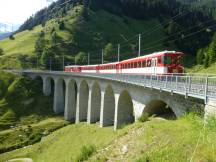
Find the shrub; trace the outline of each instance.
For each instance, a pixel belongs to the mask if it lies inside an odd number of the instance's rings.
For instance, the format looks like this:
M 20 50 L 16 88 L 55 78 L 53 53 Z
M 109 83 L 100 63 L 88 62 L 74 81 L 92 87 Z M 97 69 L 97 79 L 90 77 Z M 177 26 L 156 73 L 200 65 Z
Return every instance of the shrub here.
M 96 147 L 94 145 L 91 145 L 87 146 L 83 146 L 81 149 L 81 151 L 80 155 L 76 158 L 75 162 L 82 162 L 86 160 L 96 151 Z
M 65 25 L 63 21 L 62 21 L 60 22 L 59 23 L 59 30 L 64 30 L 65 29 Z
M 212 116 L 209 116 L 206 120 L 206 127 L 211 131 L 212 131 L 216 132 L 216 117 Z
M 9 36 L 10 41 L 11 40 L 15 40 L 15 37 L 13 35 L 13 34 Z
M 149 121 L 149 114 L 147 113 L 143 113 L 139 119 L 138 120 L 138 121 L 143 122 Z
M 0 56 L 4 55 L 4 53 L 3 49 L 0 48 Z

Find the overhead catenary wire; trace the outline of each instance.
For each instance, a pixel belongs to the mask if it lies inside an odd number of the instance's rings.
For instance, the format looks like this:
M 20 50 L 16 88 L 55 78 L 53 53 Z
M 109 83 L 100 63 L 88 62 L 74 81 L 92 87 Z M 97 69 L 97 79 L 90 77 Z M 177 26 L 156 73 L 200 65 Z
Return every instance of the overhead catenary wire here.
M 197 31 L 184 36 L 184 37 L 180 39 L 184 39 L 195 35 L 207 29 L 206 28 L 206 27 L 202 29 Z M 144 49 L 142 50 L 146 50 L 151 49 L 160 45 L 162 45 L 162 43 L 160 44 L 156 44 L 158 45 L 152 46 Z M 179 40 L 179 37 L 178 39 L 170 40 L 166 41 L 169 42 L 173 42 Z M 213 25 L 207 27 L 210 27 L 208 28 L 212 27 L 216 27 L 216 24 Z
M 165 21 L 162 25 L 161 23 L 155 26 L 150 30 L 142 32 L 142 36 L 148 36 L 155 32 L 161 28 L 169 24 L 170 22 L 170 20 L 169 19 L 166 23 Z M 137 36 L 140 34 L 136 34 L 127 40 L 120 43 L 119 43 L 121 46 L 121 48 L 125 48 L 124 47 L 129 45 L 129 42 L 136 40 L 138 41 Z M 187 11 L 185 11 L 182 8 L 183 11 L 182 11 L 181 11 L 177 14 L 170 18 L 173 20 L 173 21 L 183 17 L 184 16 L 191 12 Z M 51 12 L 56 9 L 60 8 L 64 5 L 68 3 L 73 1 L 74 0 L 69 0 L 57 5 L 59 6 L 54 6 L 56 7 L 52 8 Z M 153 42 L 147 45 L 151 45 L 160 42 L 165 39 L 165 40 L 175 35 L 175 34 L 177 35 L 178 33 L 174 33 L 174 35 L 170 35 L 169 37 L 163 38 L 154 42 Z M 101 49 L 96 49 L 98 50 L 87 51 L 90 53 L 100 53 Z M 55 44 L 57 45 L 61 45 L 63 43 L 71 43 L 71 41 L 62 41 L 62 42 Z M 82 20 L 79 22 L 74 22 L 77 24 L 85 22 L 86 21 Z M 153 47 L 151 46 L 148 47 L 142 50 L 142 51 L 147 49 L 151 49 Z M 114 48 L 113 51 L 116 50 L 116 54 L 117 52 L 118 47 L 116 48 Z M 182 9 L 180 8 L 179 8 L 179 10 Z M 158 46 L 158 45 L 159 44 L 155 45 Z M 191 29 L 186 29 L 189 30 Z M 183 31 L 178 31 L 181 32 Z M 169 42 L 171 42 L 170 40 Z

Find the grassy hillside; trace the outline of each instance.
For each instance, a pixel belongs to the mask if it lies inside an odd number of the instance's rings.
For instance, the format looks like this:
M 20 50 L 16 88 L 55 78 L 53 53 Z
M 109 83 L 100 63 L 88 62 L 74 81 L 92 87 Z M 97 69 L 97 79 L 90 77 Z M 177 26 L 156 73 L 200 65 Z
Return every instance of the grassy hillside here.
M 139 33 L 145 32 L 149 30 L 154 26 L 160 25 L 157 19 L 140 20 L 136 20 L 128 17 L 115 15 L 112 14 L 103 10 L 94 11 L 90 10 L 86 21 L 83 17 L 83 6 L 77 6 L 68 12 L 66 16 L 62 18 L 58 18 L 48 21 L 44 27 L 38 26 L 29 31 L 24 31 L 14 35 L 15 40 L 7 39 L 0 41 L 0 46 L 4 51 L 4 55 L 0 57 L 0 68 L 8 68 L 6 67 L 14 68 L 19 67 L 27 68 L 31 66 L 36 67 L 36 61 L 35 44 L 42 30 L 45 34 L 45 39 L 48 43 L 46 47 L 51 48 L 52 44 L 52 34 L 54 30 L 58 37 L 57 44 L 59 45 L 55 45 L 55 51 L 58 50 L 58 56 L 52 66 L 58 66 L 62 60 L 61 56 L 65 55 L 67 64 L 71 64 L 74 63 L 74 56 L 82 51 L 84 52 L 95 51 L 91 53 L 92 63 L 100 63 L 99 57 L 102 49 L 106 44 L 110 42 L 116 45 L 117 43 L 126 41 L 130 38 Z M 160 38 L 165 37 L 164 29 L 162 28 L 150 35 L 145 35 L 142 41 L 142 49 L 144 49 L 143 54 L 156 50 L 154 49 L 146 49 L 153 42 Z M 137 48 L 138 37 L 134 37 L 127 46 L 122 47 L 122 59 L 138 56 L 136 51 L 135 53 L 127 49 Z M 114 55 L 111 60 L 104 60 L 107 61 L 114 61 L 118 58 L 114 54 L 118 52 L 115 46 L 113 51 Z M 158 51 L 168 49 L 162 44 L 156 47 Z M 63 31 L 59 29 L 59 22 L 63 22 L 65 27 Z
M 67 161 L 83 161 L 83 160 L 95 162 L 116 161 L 144 162 L 149 161 L 155 162 L 162 161 L 172 162 L 175 161 L 189 161 L 191 160 L 195 162 L 202 161 L 214 161 L 216 156 L 216 150 L 215 152 L 216 143 L 214 139 L 216 134 L 215 119 L 212 119 L 203 130 L 203 122 L 201 118 L 193 115 L 188 115 L 185 117 L 175 121 L 168 121 L 160 118 L 152 119 L 145 123 L 137 123 L 124 128 L 115 132 L 113 132 L 112 128 L 100 128 L 96 125 L 85 125 L 87 124 L 70 125 L 57 131 L 46 137 L 39 143 L 27 148 L 18 150 L 1 155 L 0 160 L 1 161 L 14 158 L 22 157 L 31 157 L 35 162 L 43 161 L 50 162 L 54 161 L 58 162 Z
M 190 73 L 196 73 L 211 74 L 216 74 L 216 64 L 215 63 L 210 66 L 211 67 L 206 68 L 202 65 L 197 65 L 189 69 L 186 70 Z
M 0 72 L 0 153 L 8 151 L 38 142 L 42 137 L 59 128 L 64 126 L 67 122 L 61 117 L 56 116 L 53 112 L 52 105 L 52 98 L 43 96 L 42 89 L 42 85 L 40 80 L 32 81 L 31 79 L 4 72 Z

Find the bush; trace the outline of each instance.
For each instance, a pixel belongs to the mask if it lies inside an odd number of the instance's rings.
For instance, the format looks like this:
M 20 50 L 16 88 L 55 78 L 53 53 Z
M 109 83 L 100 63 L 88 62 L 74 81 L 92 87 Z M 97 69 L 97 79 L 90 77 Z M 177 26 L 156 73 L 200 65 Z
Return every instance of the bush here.
M 3 49 L 0 48 L 0 56 L 4 55 L 4 53 Z
M 82 162 L 86 160 L 96 151 L 96 147 L 94 145 L 91 145 L 87 146 L 83 146 L 81 149 L 81 151 L 80 155 L 76 158 L 75 162 Z
M 60 22 L 59 23 L 59 30 L 64 30 L 65 29 L 65 25 L 63 21 L 62 21 Z
M 213 131 L 216 132 L 216 117 L 212 116 L 209 116 L 206 120 L 206 126 L 209 130 L 213 132 Z
M 10 41 L 11 40 L 15 40 L 15 37 L 13 35 L 13 34 L 9 36 Z
M 138 121 L 143 122 L 149 121 L 149 114 L 147 113 L 143 113 L 139 119 L 138 120 Z

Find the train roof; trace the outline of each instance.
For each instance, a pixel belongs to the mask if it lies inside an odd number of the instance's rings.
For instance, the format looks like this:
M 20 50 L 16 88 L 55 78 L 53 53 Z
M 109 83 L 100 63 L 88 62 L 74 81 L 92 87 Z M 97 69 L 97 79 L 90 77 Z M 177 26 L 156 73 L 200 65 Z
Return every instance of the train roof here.
M 170 51 L 159 51 L 161 52 L 157 52 L 150 54 L 142 56 L 129 59 L 118 62 L 113 62 L 104 64 L 88 65 L 78 65 L 66 66 L 67 68 L 76 67 L 87 67 L 85 66 L 91 67 L 102 66 L 111 65 L 115 65 L 119 63 L 125 63 L 125 62 L 137 60 L 150 57 L 154 57 L 162 55 L 167 53 L 171 54 L 175 54 L 178 55 L 183 54 L 182 52 Z
M 129 59 L 121 61 L 122 62 L 126 62 L 135 60 L 140 59 L 151 57 L 154 57 L 162 55 L 166 53 L 179 55 L 180 54 L 184 54 L 182 52 L 170 51 L 162 51 L 160 52 L 155 52 L 155 53 L 142 56 Z

